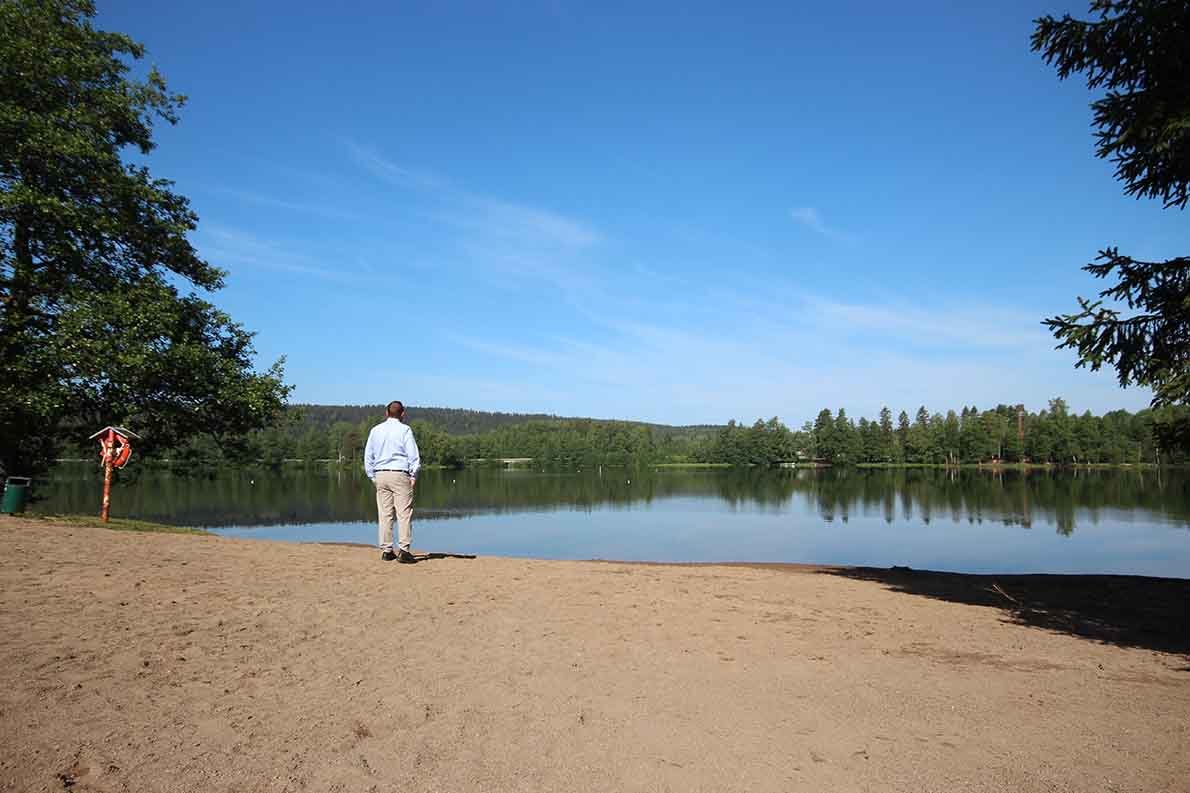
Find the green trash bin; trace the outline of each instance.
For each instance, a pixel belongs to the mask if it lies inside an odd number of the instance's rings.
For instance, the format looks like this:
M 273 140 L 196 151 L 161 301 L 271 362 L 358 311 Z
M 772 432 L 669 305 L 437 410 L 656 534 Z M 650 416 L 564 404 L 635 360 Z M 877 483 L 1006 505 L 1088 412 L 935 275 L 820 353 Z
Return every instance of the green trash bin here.
M 15 514 L 24 512 L 29 496 L 31 477 L 7 477 L 4 489 L 2 500 L 0 500 L 0 514 Z

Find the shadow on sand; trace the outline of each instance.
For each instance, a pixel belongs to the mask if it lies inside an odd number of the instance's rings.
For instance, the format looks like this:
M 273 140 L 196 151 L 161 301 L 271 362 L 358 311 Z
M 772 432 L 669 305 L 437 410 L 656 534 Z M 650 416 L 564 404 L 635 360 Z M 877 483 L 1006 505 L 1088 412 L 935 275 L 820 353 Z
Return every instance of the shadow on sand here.
M 426 553 L 417 553 L 413 554 L 416 561 L 421 562 L 429 560 L 442 559 L 475 559 L 478 557 L 473 554 L 467 554 L 436 552 L 430 552 Z
M 971 605 L 993 607 L 1004 611 L 1011 622 L 1125 647 L 1133 647 L 1190 656 L 1190 580 L 1114 575 L 977 575 L 914 570 L 902 567 L 889 568 L 825 568 L 819 573 L 877 582 L 895 591 Z
M 420 562 L 439 559 L 476 559 L 477 555 L 471 554 L 450 553 L 442 552 L 419 552 L 413 554 L 415 561 Z M 318 541 L 310 544 L 320 545 L 359 548 L 375 550 L 375 546 L 367 544 L 350 542 L 324 541 Z

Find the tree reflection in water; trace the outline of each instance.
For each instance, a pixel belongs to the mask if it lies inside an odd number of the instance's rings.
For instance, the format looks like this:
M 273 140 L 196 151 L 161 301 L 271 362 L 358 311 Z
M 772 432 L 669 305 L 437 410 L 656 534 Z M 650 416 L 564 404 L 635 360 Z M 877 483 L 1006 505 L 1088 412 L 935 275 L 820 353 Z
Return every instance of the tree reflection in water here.
M 851 469 L 606 469 L 565 471 L 476 469 L 425 471 L 418 482 L 417 505 L 421 519 L 460 517 L 481 513 L 647 507 L 656 501 L 684 498 L 723 500 L 729 509 L 779 513 L 811 507 L 823 521 L 848 521 L 851 516 L 880 517 L 888 524 L 932 521 L 937 518 L 976 523 L 991 521 L 1028 528 L 1038 521 L 1068 535 L 1080 524 L 1155 518 L 1180 527 L 1190 527 L 1190 478 L 1184 470 L 1126 469 Z M 192 526 L 240 526 L 330 522 L 371 521 L 375 510 L 373 488 L 360 471 L 294 465 L 278 470 L 232 470 L 209 477 L 186 477 L 147 468 L 133 469 L 118 483 L 113 498 L 113 515 Z M 87 464 L 64 464 L 37 491 L 42 498 L 32 508 L 42 513 L 86 513 L 98 510 L 99 471 Z

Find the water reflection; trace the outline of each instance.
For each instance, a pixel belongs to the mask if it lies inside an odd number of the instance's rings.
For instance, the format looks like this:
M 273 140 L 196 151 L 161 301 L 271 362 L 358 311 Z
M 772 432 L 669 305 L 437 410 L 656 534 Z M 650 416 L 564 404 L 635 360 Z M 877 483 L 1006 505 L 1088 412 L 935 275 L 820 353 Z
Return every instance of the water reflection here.
M 477 469 L 425 472 L 418 483 L 417 506 L 420 520 L 535 511 L 649 508 L 656 501 L 684 498 L 715 500 L 730 511 L 815 513 L 822 521 L 846 523 L 857 516 L 882 519 L 885 523 L 912 522 L 928 524 L 937 519 L 974 523 L 987 521 L 1030 528 L 1039 523 L 1067 536 L 1081 525 L 1096 525 L 1108 516 L 1114 521 L 1143 520 L 1190 527 L 1190 480 L 1185 471 L 1142 469 L 1108 470 L 1002 470 L 960 469 L 640 470 L 607 468 L 593 471 L 563 472 Z M 192 526 L 251 526 L 370 521 L 375 511 L 372 486 L 359 471 L 294 467 L 277 472 L 229 471 L 213 478 L 192 478 L 141 468 L 117 483 L 113 497 L 113 515 Z M 84 513 L 98 510 L 99 473 L 89 465 L 63 466 L 37 490 L 43 498 L 33 509 L 48 513 Z
M 1166 522 L 1190 526 L 1190 481 L 1184 473 L 1147 469 L 1113 470 L 1078 469 L 1069 471 L 1046 469 L 1026 471 L 964 468 L 947 470 L 929 469 L 839 470 L 797 478 L 796 486 L 812 494 L 822 519 L 847 521 L 856 512 L 868 516 L 879 513 L 887 523 L 918 520 L 926 524 L 937 518 L 978 523 L 987 520 L 1030 528 L 1037 522 L 1068 536 L 1079 523 L 1097 525 L 1108 511 L 1117 519 L 1127 513 L 1158 516 Z

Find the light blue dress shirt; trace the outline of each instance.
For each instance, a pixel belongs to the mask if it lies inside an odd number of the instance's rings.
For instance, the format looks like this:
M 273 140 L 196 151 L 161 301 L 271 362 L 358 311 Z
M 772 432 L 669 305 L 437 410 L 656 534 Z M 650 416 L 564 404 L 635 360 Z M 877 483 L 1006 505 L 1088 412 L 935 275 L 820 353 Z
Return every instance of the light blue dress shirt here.
M 407 471 L 411 477 L 416 477 L 420 467 L 420 454 L 411 428 L 395 418 L 387 418 L 384 422 L 374 427 L 369 433 L 364 452 L 364 469 L 369 479 L 374 479 L 376 471 L 385 469 Z

